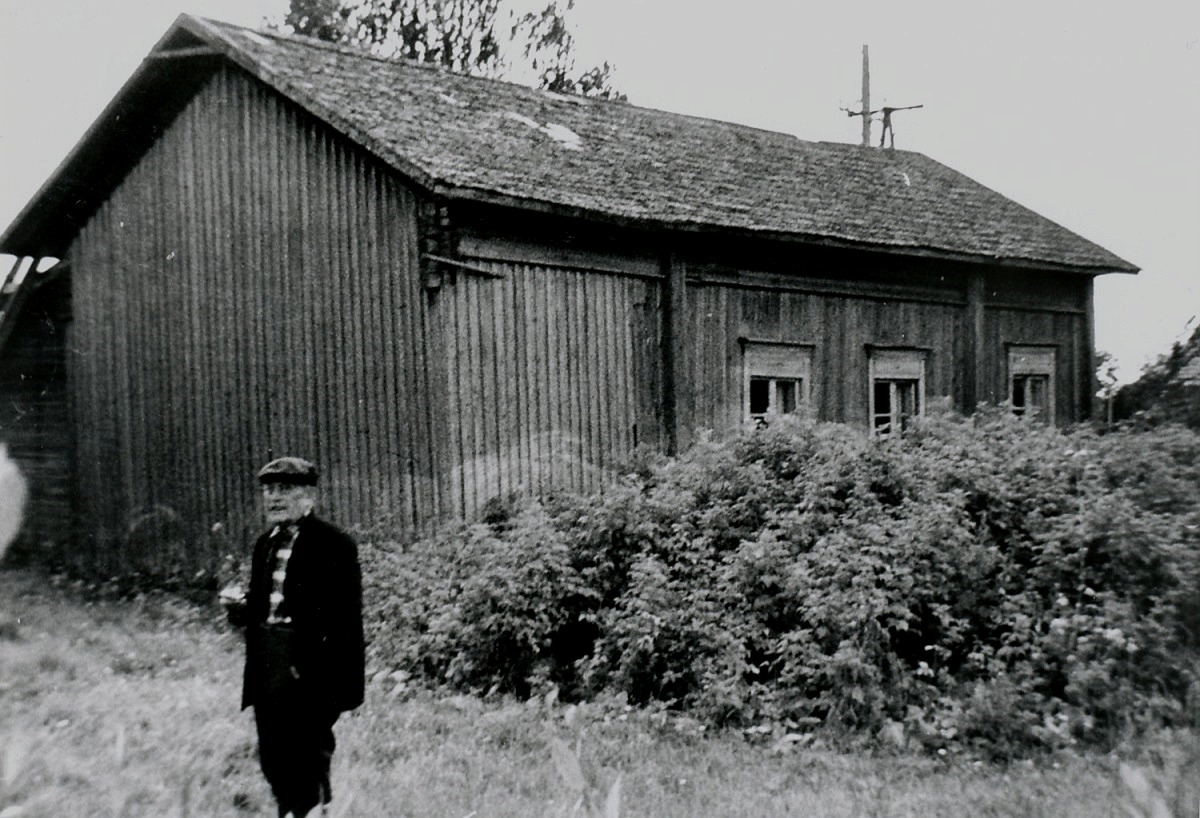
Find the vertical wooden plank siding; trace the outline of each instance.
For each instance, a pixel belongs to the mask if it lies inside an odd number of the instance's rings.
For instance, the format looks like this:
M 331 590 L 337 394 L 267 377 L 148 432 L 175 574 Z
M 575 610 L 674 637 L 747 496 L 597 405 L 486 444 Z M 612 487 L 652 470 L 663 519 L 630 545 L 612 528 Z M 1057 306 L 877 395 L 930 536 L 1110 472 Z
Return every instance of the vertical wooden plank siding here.
M 76 473 L 83 542 L 80 566 L 105 571 L 206 568 L 224 547 L 243 551 L 260 527 L 254 473 L 269 454 L 292 453 L 312 458 L 323 468 L 322 505 L 345 526 L 371 525 L 385 515 L 407 534 L 445 513 L 434 490 L 437 464 L 425 387 L 424 311 L 416 271 L 416 202 L 414 193 L 343 140 L 236 70 L 224 68 L 201 90 L 84 226 L 66 256 L 73 267 L 73 323 L 68 368 L 79 458 Z
M 688 343 L 683 359 L 684 374 L 683 382 L 691 385 L 691 401 L 676 397 L 678 404 L 687 406 L 681 417 L 690 417 L 692 425 L 681 429 L 681 440 L 693 440 L 695 432 L 703 430 L 713 431 L 726 430 L 737 425 L 741 412 L 740 377 L 731 378 L 738 334 L 727 332 L 727 325 L 738 326 L 737 315 L 729 316 L 729 288 L 691 283 L 687 291 L 687 302 L 684 312 L 687 322 L 687 331 L 684 336 Z M 737 401 L 728 400 L 735 385 Z
M 1084 284 L 1084 313 L 1082 317 L 1083 326 L 1082 333 L 1083 343 L 1078 347 L 1080 375 L 1082 382 L 1082 393 L 1080 403 L 1081 419 L 1098 418 L 1098 385 L 1096 369 L 1097 364 L 1095 338 L 1094 276 L 1089 276 Z
M 1087 346 L 1085 321 L 1082 315 L 1013 309 L 989 308 L 985 315 L 985 340 L 988 350 L 998 350 L 989 360 L 988 380 L 992 383 L 1000 401 L 1008 399 L 1007 347 L 1012 344 L 1053 346 L 1056 354 L 1055 417 L 1058 424 L 1075 422 L 1085 418 L 1082 408 L 1089 399 L 1088 386 L 1093 376 L 1083 350 Z
M 1007 347 L 1013 344 L 1051 345 L 1057 348 L 1056 417 L 1062 424 L 1084 418 L 1090 394 L 1091 365 L 1086 323 L 1089 280 L 1080 276 L 964 270 L 941 277 L 945 289 L 930 299 L 928 290 L 914 290 L 911 300 L 900 287 L 884 298 L 863 284 L 842 288 L 862 291 L 827 293 L 802 277 L 766 283 L 748 273 L 743 283 L 705 277 L 689 280 L 686 313 L 693 339 L 687 346 L 685 372 L 696 381 L 690 391 L 695 401 L 693 429 L 729 430 L 740 422 L 742 378 L 738 338 L 811 346 L 813 408 L 820 419 L 866 426 L 868 399 L 868 349 L 872 346 L 912 348 L 926 352 L 926 395 L 929 407 L 946 402 L 958 411 L 972 411 L 977 400 L 996 404 L 1007 399 Z
M 1077 422 L 1089 418 L 1094 391 L 1094 339 L 1090 328 L 1092 280 L 1089 276 L 1056 276 L 1009 272 L 994 272 L 986 276 L 984 314 L 985 348 L 991 353 L 987 377 L 995 402 L 1005 401 L 1008 395 L 1007 349 L 1009 345 L 1037 345 L 1054 347 L 1056 355 L 1055 418 L 1058 424 Z
M 661 303 L 665 313 L 663 326 L 665 331 L 663 378 L 664 413 L 667 420 L 667 451 L 673 454 L 687 448 L 691 442 L 690 431 L 705 424 L 701 420 L 698 424 L 694 414 L 693 398 L 695 385 L 689 381 L 689 355 L 693 350 L 692 341 L 688 336 L 691 322 L 688 315 L 687 266 L 679 254 L 665 253 L 660 263 L 665 279 L 665 297 Z
M 663 288 L 659 286 L 647 286 L 633 296 L 631 321 L 633 346 L 628 350 L 631 410 L 635 420 L 630 448 L 647 447 L 655 451 L 665 451 L 668 445 L 668 418 L 666 412 L 667 400 L 664 373 Z
M 978 271 L 968 274 L 966 319 L 963 330 L 968 352 L 965 361 L 969 368 L 966 376 L 965 409 L 972 412 L 978 403 L 989 399 L 984 376 L 987 366 L 986 356 L 987 352 L 984 342 L 984 275 Z
M 659 283 L 632 277 L 523 264 L 489 264 L 496 277 L 461 270 L 440 294 L 439 314 L 445 322 L 448 392 L 455 404 L 447 439 L 461 442 L 459 515 L 472 516 L 490 499 L 513 492 L 561 488 L 580 491 L 597 489 L 611 477 L 610 467 L 632 453 L 635 426 L 644 427 L 662 396 L 637 381 L 652 369 L 641 350 L 648 344 L 660 349 L 659 323 L 645 319 L 646 303 L 657 303 Z
M 594 373 L 588 370 L 586 360 L 588 310 L 586 306 L 587 275 L 573 270 L 565 276 L 568 321 L 566 327 L 555 334 L 556 338 L 565 339 L 569 357 L 566 367 L 558 374 L 563 379 L 562 388 L 570 397 L 571 419 L 569 430 L 571 441 L 571 480 L 575 486 L 587 486 L 587 469 L 589 462 L 588 422 L 592 407 L 589 405 L 588 386 Z
M 693 340 L 688 353 L 687 371 L 692 380 L 695 399 L 692 430 L 708 429 L 724 436 L 741 424 L 743 379 L 739 338 L 810 346 L 813 357 L 812 401 L 817 418 L 866 426 L 868 391 L 868 345 L 910 347 L 927 350 L 926 393 L 928 400 L 949 397 L 951 405 L 962 408 L 964 384 L 961 374 L 967 348 L 962 334 L 963 308 L 959 306 L 795 292 L 733 286 L 691 283 L 687 303 Z

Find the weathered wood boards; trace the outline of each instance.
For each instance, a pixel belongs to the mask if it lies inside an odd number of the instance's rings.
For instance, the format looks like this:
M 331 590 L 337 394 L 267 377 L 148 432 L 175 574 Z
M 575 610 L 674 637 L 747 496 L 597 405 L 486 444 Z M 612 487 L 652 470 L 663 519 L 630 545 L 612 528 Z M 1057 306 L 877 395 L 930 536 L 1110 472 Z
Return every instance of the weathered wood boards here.
M 104 549 L 128 539 L 131 525 L 151 511 L 177 519 L 187 541 L 220 546 L 208 532 L 217 523 L 239 547 L 258 524 L 252 473 L 269 456 L 291 451 L 314 459 L 324 468 L 324 503 L 340 518 L 364 524 L 385 517 L 410 530 L 420 509 L 435 508 L 434 448 L 428 426 L 422 295 L 414 276 L 417 236 L 414 194 L 318 123 L 232 69 L 215 75 L 100 207 L 72 245 L 74 330 L 70 358 L 79 448 L 78 491 L 91 522 L 88 539 Z
M 324 507 L 346 526 L 374 527 L 401 540 L 429 532 L 441 519 L 476 515 L 491 498 L 555 488 L 590 491 L 609 481 L 638 445 L 671 452 L 689 446 L 699 428 L 726 435 L 742 423 L 745 343 L 793 344 L 811 358 L 811 411 L 821 419 L 868 426 L 871 348 L 920 349 L 927 398 L 961 410 L 1007 398 L 1007 346 L 1038 345 L 1055 349 L 1056 420 L 1086 418 L 1090 392 L 1090 278 L 808 245 L 657 232 L 575 216 L 530 215 L 491 205 L 449 203 L 404 177 L 237 68 L 219 68 L 88 218 L 70 247 L 70 321 L 53 334 L 6 348 L 5 367 L 21 355 L 43 354 L 60 368 L 47 377 L 46 429 L 21 431 L 57 493 L 43 505 L 75 521 L 74 560 L 103 572 L 188 570 L 211 566 L 219 552 L 241 550 L 259 525 L 253 471 L 270 456 L 298 453 L 321 464 Z M 65 525 L 55 522 L 42 533 L 59 538 Z M 77 503 L 64 513 L 67 484 Z M 21 375 L 4 369 L 0 387 Z

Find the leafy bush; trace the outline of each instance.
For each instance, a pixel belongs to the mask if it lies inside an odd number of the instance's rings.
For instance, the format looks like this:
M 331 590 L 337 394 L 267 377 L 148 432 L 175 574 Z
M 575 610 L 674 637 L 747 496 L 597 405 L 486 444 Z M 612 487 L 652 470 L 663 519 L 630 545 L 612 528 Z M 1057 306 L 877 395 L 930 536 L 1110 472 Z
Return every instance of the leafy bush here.
M 540 504 L 530 504 L 492 525 L 480 524 L 458 526 L 403 553 L 392 547 L 365 546 L 363 556 L 368 630 L 375 634 L 373 649 L 394 664 L 423 676 L 459 686 L 491 686 L 528 695 L 539 674 L 559 683 L 578 657 L 563 655 L 569 635 L 585 626 L 581 616 L 596 597 L 572 562 L 571 550 Z
M 1032 425 L 994 411 L 971 419 L 935 418 L 902 437 L 876 441 L 843 426 L 782 422 L 724 443 L 703 442 L 678 459 L 649 462 L 599 496 L 499 503 L 481 524 L 459 526 L 403 551 L 386 545 L 369 547 L 365 564 L 375 650 L 384 664 L 463 689 L 530 692 L 556 685 L 565 698 L 621 693 L 634 703 L 664 702 L 715 725 L 823 729 L 835 736 L 874 736 L 896 731 L 929 750 L 958 747 L 1003 757 L 1078 742 L 1108 744 L 1147 726 L 1194 722 L 1200 667 L 1200 435 L 1177 428 L 1107 434 Z

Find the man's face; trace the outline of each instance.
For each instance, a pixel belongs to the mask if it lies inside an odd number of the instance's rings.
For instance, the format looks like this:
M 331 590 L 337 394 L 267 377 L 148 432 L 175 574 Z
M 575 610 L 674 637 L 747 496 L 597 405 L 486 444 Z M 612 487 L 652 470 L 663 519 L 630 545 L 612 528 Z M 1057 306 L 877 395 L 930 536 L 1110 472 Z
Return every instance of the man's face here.
M 267 483 L 262 486 L 264 513 L 267 523 L 271 525 L 285 524 L 297 521 L 313 507 L 315 493 L 312 487 L 277 483 Z

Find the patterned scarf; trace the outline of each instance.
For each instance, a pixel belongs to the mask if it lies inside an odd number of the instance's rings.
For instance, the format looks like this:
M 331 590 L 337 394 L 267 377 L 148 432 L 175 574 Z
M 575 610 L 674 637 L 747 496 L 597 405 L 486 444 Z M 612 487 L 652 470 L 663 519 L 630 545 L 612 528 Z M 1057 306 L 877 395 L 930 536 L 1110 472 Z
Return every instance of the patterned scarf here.
M 267 624 L 287 624 L 291 622 L 290 616 L 281 615 L 279 610 L 284 600 L 283 588 L 288 564 L 292 554 L 293 547 L 298 531 L 298 524 L 291 523 L 276 526 L 269 535 L 269 542 L 274 553 L 272 579 L 272 586 Z

